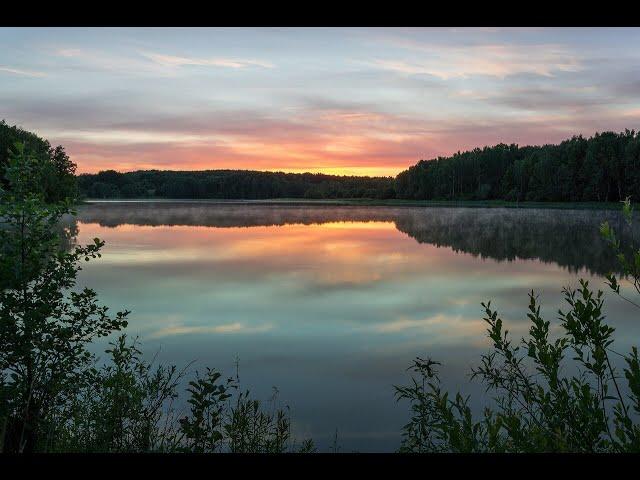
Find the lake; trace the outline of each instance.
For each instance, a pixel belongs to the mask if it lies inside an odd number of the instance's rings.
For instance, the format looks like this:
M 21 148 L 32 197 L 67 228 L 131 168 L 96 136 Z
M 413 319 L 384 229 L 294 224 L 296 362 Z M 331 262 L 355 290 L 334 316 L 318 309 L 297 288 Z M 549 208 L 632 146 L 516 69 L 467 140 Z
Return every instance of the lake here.
M 128 333 L 140 335 L 145 355 L 182 366 L 195 359 L 194 368 L 215 367 L 227 375 L 235 374 L 237 360 L 241 382 L 258 398 L 267 401 L 277 386 L 279 402 L 290 406 L 296 438 L 311 436 L 321 452 L 330 448 L 336 434 L 341 451 L 392 451 L 399 447 L 401 426 L 408 420 L 408 406 L 395 403 L 393 385 L 408 381 L 407 368 L 415 356 L 430 356 L 442 362 L 441 375 L 446 386 L 477 397 L 483 394 L 483 386 L 468 379 L 469 370 L 489 348 L 481 303 L 490 299 L 514 336 L 524 335 L 528 327 L 526 312 L 530 290 L 540 295 L 543 316 L 553 322 L 563 304 L 562 286 L 577 286 L 579 277 L 606 291 L 605 311 L 611 325 L 617 328 L 618 350 L 625 351 L 640 343 L 640 328 L 634 308 L 608 292 L 601 276 L 616 267 L 615 260 L 599 236 L 598 225 L 606 219 L 627 239 L 638 232 L 625 231 L 618 211 L 479 208 L 369 207 L 182 202 L 104 202 L 80 206 L 77 218 L 77 242 L 84 243 L 97 236 L 106 241 L 102 258 L 88 263 L 80 274 L 80 283 L 95 289 L 103 303 L 115 309 L 131 309 Z

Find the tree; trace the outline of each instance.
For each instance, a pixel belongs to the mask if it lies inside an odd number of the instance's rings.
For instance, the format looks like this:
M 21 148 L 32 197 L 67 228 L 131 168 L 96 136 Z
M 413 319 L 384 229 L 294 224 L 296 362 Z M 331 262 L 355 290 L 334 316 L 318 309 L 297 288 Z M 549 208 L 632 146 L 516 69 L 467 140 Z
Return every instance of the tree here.
M 0 444 L 4 451 L 26 452 L 35 450 L 46 434 L 46 420 L 49 412 L 61 402 L 80 371 L 90 363 L 91 356 L 86 347 L 95 338 L 105 336 L 126 326 L 126 311 L 110 316 L 107 308 L 98 304 L 96 292 L 88 288 L 76 290 L 76 277 L 82 262 L 99 257 L 103 242 L 96 238 L 92 244 L 75 247 L 70 253 L 61 249 L 55 228 L 63 214 L 71 212 L 69 199 L 48 204 L 38 182 L 47 165 L 44 159 L 34 155 L 22 144 L 16 144 L 10 154 L 6 172 L 6 188 L 0 192 L 0 234 L 1 244 L 0 259 L 2 290 L 0 294 L 0 387 L 2 404 L 0 408 Z M 59 151 L 58 158 L 65 163 L 64 154 Z
M 42 193 L 46 202 L 58 202 L 68 198 L 75 198 L 77 194 L 77 187 L 75 174 L 76 166 L 70 159 L 62 146 L 52 148 L 49 142 L 32 133 L 15 126 L 8 126 L 3 119 L 0 123 L 0 183 L 4 188 L 8 188 L 5 171 L 9 162 L 9 156 L 10 150 L 16 142 L 21 143 L 24 147 L 25 151 L 40 161 L 40 168 L 32 173 L 36 176 L 33 187 Z

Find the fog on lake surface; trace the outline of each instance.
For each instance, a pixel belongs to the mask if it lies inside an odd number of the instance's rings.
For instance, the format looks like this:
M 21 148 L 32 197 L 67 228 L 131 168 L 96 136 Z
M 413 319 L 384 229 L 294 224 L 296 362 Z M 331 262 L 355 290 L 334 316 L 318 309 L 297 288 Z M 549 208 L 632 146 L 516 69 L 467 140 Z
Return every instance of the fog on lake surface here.
M 485 389 L 466 375 L 489 347 L 480 303 L 490 299 L 516 337 L 526 334 L 528 294 L 533 288 L 540 296 L 543 316 L 554 322 L 563 303 L 562 286 L 577 286 L 579 277 L 587 279 L 596 287 L 608 291 L 601 276 L 616 267 L 615 260 L 598 234 L 598 224 L 607 219 L 627 240 L 632 232 L 623 229 L 621 214 L 613 211 L 473 208 L 377 207 L 250 205 L 182 202 L 134 203 L 107 202 L 81 206 L 77 218 L 77 242 L 85 243 L 96 236 L 106 241 L 102 258 L 84 266 L 79 282 L 96 290 L 104 303 L 115 309 L 132 309 L 128 333 L 140 335 L 149 358 L 160 349 L 159 360 L 183 365 L 195 359 L 197 368 L 214 367 L 229 375 L 235 373 L 234 361 L 239 360 L 240 380 L 260 399 L 268 400 L 277 385 L 280 401 L 290 405 L 296 436 L 312 436 L 321 451 L 329 448 L 336 430 L 342 451 L 390 451 L 400 446 L 399 428 L 408 420 L 408 405 L 395 403 L 393 385 L 408 381 L 406 369 L 415 356 L 431 356 L 443 363 L 441 371 L 445 386 L 474 395 L 477 409 Z M 618 351 L 640 343 L 640 329 L 634 309 L 607 292 L 605 310 L 610 324 L 617 328 Z

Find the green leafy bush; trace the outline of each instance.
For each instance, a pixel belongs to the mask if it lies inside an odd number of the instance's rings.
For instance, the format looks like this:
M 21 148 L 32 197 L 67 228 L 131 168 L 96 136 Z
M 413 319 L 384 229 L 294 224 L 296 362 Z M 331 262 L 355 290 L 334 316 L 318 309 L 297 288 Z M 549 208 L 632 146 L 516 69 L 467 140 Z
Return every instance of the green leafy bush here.
M 31 154 L 22 144 L 16 144 L 5 170 L 8 189 L 0 191 L 0 373 L 0 450 L 22 452 L 38 450 L 41 440 L 47 436 L 46 426 L 48 416 L 64 399 L 79 372 L 90 362 L 91 356 L 86 347 L 96 338 L 105 336 L 126 326 L 126 310 L 111 317 L 107 308 L 98 304 L 96 292 L 88 288 L 76 289 L 76 278 L 82 262 L 99 257 L 103 242 L 97 239 L 89 245 L 75 247 L 70 252 L 61 249 L 56 227 L 64 214 L 71 212 L 69 200 L 49 204 L 37 184 L 44 160 Z
M 603 292 L 592 292 L 587 281 L 581 280 L 579 289 L 564 289 L 568 310 L 559 312 L 560 337 L 552 339 L 550 323 L 542 318 L 535 294 L 531 291 L 527 317 L 530 322 L 529 335 L 518 342 L 512 340 L 491 303 L 483 304 L 488 335 L 494 347 L 490 353 L 482 355 L 480 365 L 472 371 L 472 378 L 479 379 L 494 396 L 495 408 L 485 407 L 481 420 L 474 420 L 468 397 L 457 394 L 453 398 L 441 387 L 437 361 L 417 358 L 410 369 L 414 373 L 409 386 L 395 386 L 397 400 L 409 401 L 412 418 L 403 426 L 402 452 L 640 452 L 640 364 L 636 346 L 628 355 L 622 355 L 613 349 L 615 329 L 605 323 Z M 623 253 L 612 229 L 605 222 L 600 229 L 616 251 L 626 276 L 639 294 L 640 251 L 634 248 L 630 259 Z M 608 274 L 608 286 L 620 297 L 620 281 L 612 274 Z M 611 354 L 623 357 L 625 364 L 621 376 L 611 361 Z M 623 211 L 626 221 L 631 224 L 633 216 L 628 198 L 624 203 Z M 571 367 L 578 372 L 572 375 L 564 374 Z

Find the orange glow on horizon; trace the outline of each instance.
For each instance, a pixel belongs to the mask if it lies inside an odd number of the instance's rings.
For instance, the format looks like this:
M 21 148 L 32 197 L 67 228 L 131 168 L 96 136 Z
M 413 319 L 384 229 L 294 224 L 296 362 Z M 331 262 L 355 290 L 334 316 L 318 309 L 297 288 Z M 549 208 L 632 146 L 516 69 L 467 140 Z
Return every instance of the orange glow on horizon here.
M 287 168 L 278 170 L 287 173 L 320 173 L 329 175 L 348 176 L 370 176 L 374 177 L 387 176 L 395 177 L 399 173 L 409 167 L 400 167 L 394 166 L 382 167 L 369 167 L 365 166 L 361 167 L 357 166 L 353 167 L 317 167 L 306 169 Z M 266 170 L 269 171 L 277 171 L 275 170 Z
M 343 176 L 395 176 L 422 158 L 426 151 L 439 152 L 442 148 L 425 147 L 420 136 L 412 137 L 391 132 L 381 135 L 335 132 L 327 133 L 320 129 L 318 133 L 307 137 L 277 139 L 258 136 L 244 138 L 220 136 L 184 141 L 175 141 L 158 136 L 150 143 L 127 142 L 119 143 L 110 138 L 106 141 L 95 142 L 93 138 L 78 140 L 55 139 L 66 146 L 72 160 L 78 165 L 77 173 L 95 173 L 106 170 L 125 172 L 140 170 L 164 170 L 187 171 L 212 170 L 246 170 L 293 173 L 318 173 Z M 332 126 L 347 131 L 355 130 L 344 123 Z
M 190 171 L 219 170 L 238 170 L 293 173 L 307 173 L 343 176 L 384 177 L 394 177 L 402 171 L 406 169 L 413 164 L 408 164 L 404 167 L 394 166 L 354 166 L 332 167 L 288 168 L 262 168 L 259 166 L 253 167 L 249 165 L 235 166 L 209 166 L 198 163 L 191 165 L 186 165 L 182 164 L 178 167 L 173 165 L 161 166 L 152 164 L 142 163 L 133 168 L 130 163 L 113 163 L 106 166 L 97 168 L 85 167 L 79 163 L 77 170 L 77 174 L 94 174 L 106 170 L 115 170 L 122 173 L 144 170 Z

